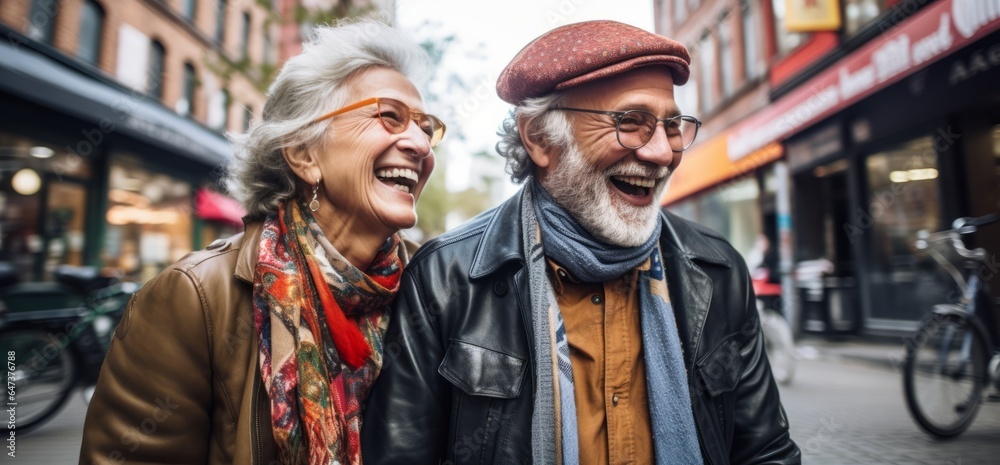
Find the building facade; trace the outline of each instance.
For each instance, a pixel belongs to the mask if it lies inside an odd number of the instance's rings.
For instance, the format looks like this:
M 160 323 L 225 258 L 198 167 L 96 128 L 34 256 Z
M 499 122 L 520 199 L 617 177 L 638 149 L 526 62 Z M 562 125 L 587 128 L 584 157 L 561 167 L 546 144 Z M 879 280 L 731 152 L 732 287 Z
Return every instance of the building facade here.
M 946 229 L 956 217 L 1000 213 L 1000 64 L 1000 9 L 993 0 L 847 0 L 840 2 L 764 2 L 765 60 L 770 103 L 729 125 L 722 135 L 704 141 L 686 156 L 685 164 L 700 155 L 711 167 L 702 166 L 707 172 L 728 171 L 713 177 L 700 172 L 678 170 L 678 183 L 689 188 L 664 201 L 671 207 L 696 217 L 702 205 L 732 211 L 745 196 L 728 195 L 713 203 L 706 198 L 741 185 L 740 177 L 758 178 L 757 206 L 763 234 L 776 229 L 785 288 L 786 308 L 799 329 L 816 332 L 897 335 L 910 333 L 934 303 L 958 300 L 954 285 L 914 243 L 919 232 Z M 984 247 L 993 255 L 1000 249 L 1000 233 L 986 228 L 970 238 L 971 245 Z M 994 261 L 977 271 L 987 282 L 999 273 Z M 769 214 L 768 179 L 775 187 L 776 215 Z M 800 271 L 797 282 L 791 283 L 796 267 Z M 810 31 L 790 33 L 788 28 Z M 774 177 L 766 171 L 773 164 Z
M 0 215 L 0 260 L 16 264 L 23 280 L 50 280 L 57 265 L 91 265 L 128 279 L 145 281 L 181 256 L 217 238 L 241 230 L 241 210 L 235 202 L 220 193 L 219 175 L 232 150 L 223 132 L 243 132 L 264 106 L 264 86 L 279 65 L 278 37 L 283 23 L 279 2 L 184 0 L 157 1 L 153 0 L 7 0 L 0 3 L 0 30 L 5 38 L 0 45 Z

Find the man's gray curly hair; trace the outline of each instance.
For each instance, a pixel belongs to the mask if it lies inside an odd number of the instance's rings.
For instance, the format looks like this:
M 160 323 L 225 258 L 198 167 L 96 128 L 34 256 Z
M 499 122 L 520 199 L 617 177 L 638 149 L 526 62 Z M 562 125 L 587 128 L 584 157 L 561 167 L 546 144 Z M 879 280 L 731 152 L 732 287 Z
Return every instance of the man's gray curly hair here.
M 396 70 L 414 82 L 421 82 L 429 73 L 431 66 L 430 58 L 424 50 L 409 37 L 385 24 L 368 19 L 341 26 L 325 26 L 315 29 L 312 36 L 303 46 L 302 52 L 286 62 L 268 90 L 261 121 L 243 134 L 227 133 L 234 146 L 234 154 L 223 181 L 227 191 L 243 205 L 250 219 L 259 220 L 275 213 L 282 202 L 295 196 L 298 189 L 298 179 L 283 157 L 281 150 L 294 147 L 310 147 L 324 143 L 328 124 L 309 124 L 316 118 L 346 103 L 345 82 L 357 73 L 373 67 L 383 67 Z
M 559 111 L 548 111 L 558 105 L 562 96 L 558 92 L 542 97 L 528 99 L 512 109 L 502 124 L 497 134 L 501 139 L 496 145 L 497 152 L 506 159 L 506 170 L 515 184 L 520 184 L 531 176 L 536 166 L 530 157 L 524 145 L 517 123 L 518 117 L 527 119 L 525 127 L 532 133 L 527 135 L 545 145 L 553 145 L 560 148 L 560 153 L 574 144 L 572 129 L 564 113 Z

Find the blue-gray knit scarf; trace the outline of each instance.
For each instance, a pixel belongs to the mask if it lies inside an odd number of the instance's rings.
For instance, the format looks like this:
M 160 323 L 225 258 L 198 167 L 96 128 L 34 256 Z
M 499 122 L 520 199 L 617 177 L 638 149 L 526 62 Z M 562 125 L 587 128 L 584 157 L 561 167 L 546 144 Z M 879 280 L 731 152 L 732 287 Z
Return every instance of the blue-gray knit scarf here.
M 577 465 L 579 461 L 578 435 L 572 373 L 564 325 L 545 271 L 545 255 L 568 269 L 573 276 L 585 282 L 600 283 L 619 277 L 649 260 L 649 268 L 640 272 L 639 286 L 641 326 L 655 457 L 657 464 L 703 464 L 690 401 L 687 376 L 675 317 L 667 289 L 665 273 L 658 244 L 663 223 L 658 222 L 655 231 L 645 243 L 636 247 L 622 247 L 605 244 L 584 230 L 534 179 L 524 191 L 522 210 L 526 257 L 528 262 L 536 346 L 536 374 L 538 379 L 532 425 L 532 446 L 535 463 L 557 463 L 560 457 L 563 465 Z M 552 437 L 558 427 L 562 441 Z

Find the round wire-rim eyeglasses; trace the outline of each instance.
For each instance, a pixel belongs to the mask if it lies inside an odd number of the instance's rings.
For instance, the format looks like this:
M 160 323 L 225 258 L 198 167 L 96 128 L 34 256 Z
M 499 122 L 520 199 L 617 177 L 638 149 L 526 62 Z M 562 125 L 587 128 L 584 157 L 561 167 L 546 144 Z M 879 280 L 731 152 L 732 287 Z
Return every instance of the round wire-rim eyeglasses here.
M 642 110 L 614 111 L 585 109 L 568 107 L 556 107 L 551 110 L 582 112 L 611 116 L 615 122 L 616 134 L 619 144 L 628 149 L 636 150 L 646 145 L 652 138 L 655 132 L 657 123 L 663 123 L 671 149 L 675 152 L 682 152 L 690 148 L 696 138 L 697 134 L 702 122 L 693 116 L 687 115 L 678 115 L 666 118 L 658 118 L 650 112 Z

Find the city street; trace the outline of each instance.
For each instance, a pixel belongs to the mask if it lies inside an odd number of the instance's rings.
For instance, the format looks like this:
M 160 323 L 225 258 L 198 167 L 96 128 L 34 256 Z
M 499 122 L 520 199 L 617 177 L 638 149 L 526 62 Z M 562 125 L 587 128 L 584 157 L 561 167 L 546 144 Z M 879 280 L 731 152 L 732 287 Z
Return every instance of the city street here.
M 1000 403 L 985 403 L 972 427 L 958 439 L 950 441 L 937 441 L 918 430 L 905 409 L 900 376 L 888 363 L 877 363 L 880 353 L 878 348 L 865 347 L 870 362 L 861 361 L 859 357 L 843 357 L 844 348 L 831 345 L 814 351 L 808 348 L 801 352 L 812 359 L 799 360 L 794 380 L 790 386 L 782 388 L 782 396 L 792 427 L 792 435 L 804 452 L 804 463 L 809 465 L 854 464 L 958 465 L 993 464 L 1000 453 Z M 80 395 L 76 394 L 70 405 L 54 420 L 35 433 L 19 438 L 16 462 L 8 459 L 4 463 L 48 465 L 76 463 L 85 411 Z M 883 362 L 892 359 L 891 349 L 884 349 Z

